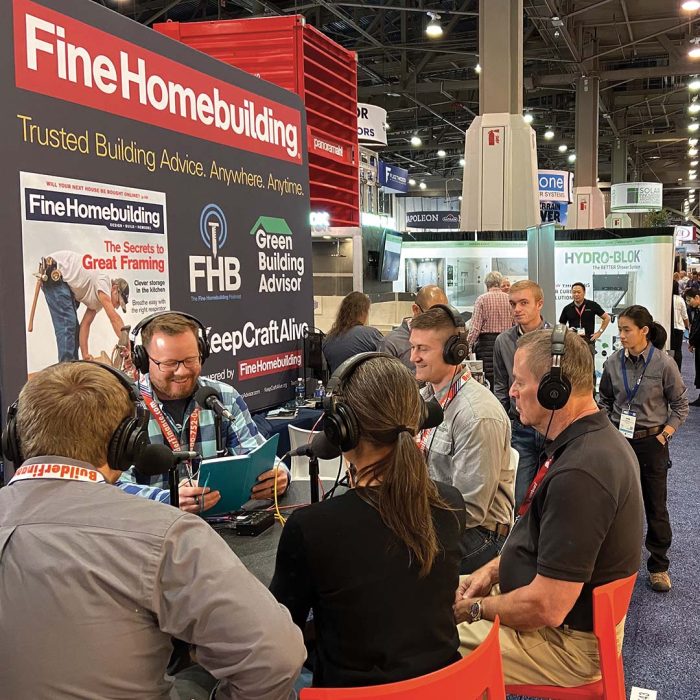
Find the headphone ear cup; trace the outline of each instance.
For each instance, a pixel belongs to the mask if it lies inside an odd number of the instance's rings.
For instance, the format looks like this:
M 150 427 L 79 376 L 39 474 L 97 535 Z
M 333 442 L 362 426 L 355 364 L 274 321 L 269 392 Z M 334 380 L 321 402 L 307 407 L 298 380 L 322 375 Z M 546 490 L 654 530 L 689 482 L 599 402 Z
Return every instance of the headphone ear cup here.
M 116 428 L 110 440 L 108 447 L 108 464 L 111 469 L 125 471 L 135 462 L 138 455 L 148 442 L 148 434 L 146 429 L 139 418 L 131 417 L 123 420 Z
M 542 378 L 538 387 L 537 397 L 538 401 L 542 407 L 548 410 L 559 410 L 565 406 L 569 399 L 571 392 L 571 385 L 568 379 L 564 375 L 556 376 L 551 372 L 547 372 Z
M 458 366 L 468 357 L 468 346 L 461 333 L 449 337 L 446 342 L 443 349 L 443 360 L 448 364 Z
M 356 447 L 359 441 L 359 430 L 356 418 L 350 407 L 338 401 L 335 406 L 333 412 L 326 415 L 324 419 L 324 432 L 329 441 L 338 447 L 344 452 L 348 451 Z
M 132 351 L 132 361 L 136 369 L 142 374 L 147 374 L 149 371 L 149 360 L 147 352 L 143 345 L 134 345 Z
M 16 420 L 17 402 L 15 401 L 8 409 L 6 425 L 2 432 L 1 443 L 1 449 L 3 457 L 18 467 L 24 461 L 21 453 L 21 449 L 17 432 Z

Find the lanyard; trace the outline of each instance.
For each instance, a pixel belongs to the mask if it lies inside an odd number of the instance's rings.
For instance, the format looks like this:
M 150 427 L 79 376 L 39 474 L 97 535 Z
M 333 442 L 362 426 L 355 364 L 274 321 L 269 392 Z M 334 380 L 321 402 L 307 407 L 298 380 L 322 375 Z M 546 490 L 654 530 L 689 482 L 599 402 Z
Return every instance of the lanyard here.
M 471 376 L 471 372 L 467 370 L 451 385 L 442 402 L 438 401 L 444 413 L 446 408 Z M 420 450 L 425 453 L 426 451 L 426 446 L 429 436 L 438 428 L 430 428 L 422 430 L 418 439 L 417 443 Z
M 586 308 L 585 304 L 583 304 L 580 311 L 579 310 L 574 304 L 574 307 L 579 317 L 579 321 L 581 325 L 583 323 L 582 318 L 583 314 L 586 310 Z M 583 327 L 582 325 L 578 327 Z
M 106 483 L 102 474 L 95 470 L 80 466 L 61 463 L 41 463 L 37 464 L 25 465 L 18 468 L 8 485 L 18 481 L 42 479 L 67 480 L 94 483 Z
M 518 518 L 523 517 L 529 509 L 534 496 L 541 483 L 547 474 L 553 462 L 554 457 L 550 457 L 541 465 L 530 486 L 523 502 L 518 511 Z
M 647 359 L 644 364 L 642 372 L 635 384 L 633 390 L 630 390 L 627 375 L 627 370 L 625 362 L 625 353 L 621 352 L 621 367 L 624 383 L 625 390 L 627 395 L 627 405 L 629 410 L 644 376 L 647 368 L 653 356 L 655 347 L 652 345 Z
M 164 437 L 172 450 L 179 451 L 181 447 L 179 440 L 157 401 L 154 401 L 152 397 L 144 393 L 142 397 L 148 409 L 158 424 Z M 199 419 L 200 409 L 198 405 L 193 411 L 189 419 L 190 426 L 189 433 L 189 451 L 194 451 L 199 425 Z

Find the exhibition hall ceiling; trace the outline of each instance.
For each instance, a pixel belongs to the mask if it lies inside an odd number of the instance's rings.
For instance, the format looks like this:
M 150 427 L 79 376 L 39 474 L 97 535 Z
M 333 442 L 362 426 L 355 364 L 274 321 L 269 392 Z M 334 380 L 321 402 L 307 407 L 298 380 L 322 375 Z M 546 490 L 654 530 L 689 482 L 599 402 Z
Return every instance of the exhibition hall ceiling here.
M 668 201 L 678 206 L 698 180 L 690 180 L 695 158 L 688 154 L 688 139 L 699 135 L 688 127 L 700 119 L 700 92 L 687 87 L 700 72 L 700 58 L 690 58 L 687 53 L 700 33 L 700 11 L 681 10 L 682 0 L 524 0 L 524 104 L 537 134 L 539 168 L 574 169 L 568 159 L 575 147 L 575 78 L 586 74 L 601 77 L 599 133 L 599 175 L 602 182 L 611 178 L 611 150 L 618 139 L 628 142 L 628 178 L 663 182 Z M 304 14 L 306 21 L 358 55 L 359 100 L 387 108 L 389 144 L 382 156 L 424 178 L 432 191 L 459 191 L 465 131 L 479 110 L 478 0 L 166 0 L 96 0 L 146 25 L 165 20 L 190 21 L 245 18 L 263 15 Z M 425 35 L 430 13 L 438 13 L 443 37 L 432 40 Z M 413 148 L 409 139 L 418 132 L 423 145 Z M 543 138 L 546 130 L 555 132 L 551 141 Z M 569 149 L 563 154 L 558 148 L 564 143 Z M 487 65 L 480 78 L 488 80 Z

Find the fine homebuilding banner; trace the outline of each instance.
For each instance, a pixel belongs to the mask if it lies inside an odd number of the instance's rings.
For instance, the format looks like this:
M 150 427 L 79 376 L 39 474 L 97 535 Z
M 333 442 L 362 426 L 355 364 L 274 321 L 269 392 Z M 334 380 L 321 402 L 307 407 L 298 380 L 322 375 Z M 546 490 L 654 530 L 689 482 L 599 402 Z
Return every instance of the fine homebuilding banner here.
M 12 0 L 12 20 L 1 23 L 0 115 L 3 137 L 2 188 L 3 229 L 0 320 L 0 372 L 3 412 L 29 374 L 59 360 L 74 357 L 114 358 L 122 326 L 134 327 L 143 316 L 169 308 L 194 314 L 209 328 L 213 352 L 202 373 L 234 384 L 254 410 L 288 399 L 301 363 L 301 337 L 313 318 L 305 116 L 299 97 L 194 51 L 96 4 L 82 0 Z

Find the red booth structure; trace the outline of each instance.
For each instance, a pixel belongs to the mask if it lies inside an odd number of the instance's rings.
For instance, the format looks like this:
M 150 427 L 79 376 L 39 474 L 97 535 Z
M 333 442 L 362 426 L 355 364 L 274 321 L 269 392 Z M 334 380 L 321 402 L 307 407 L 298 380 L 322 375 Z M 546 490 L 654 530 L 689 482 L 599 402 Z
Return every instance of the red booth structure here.
M 205 22 L 167 22 L 154 25 L 155 30 L 226 63 L 298 94 L 304 102 L 307 113 L 310 194 L 311 210 L 329 212 L 331 227 L 356 227 L 360 225 L 357 118 L 357 65 L 356 54 L 345 49 L 305 22 L 301 14 L 285 17 L 271 17 Z

